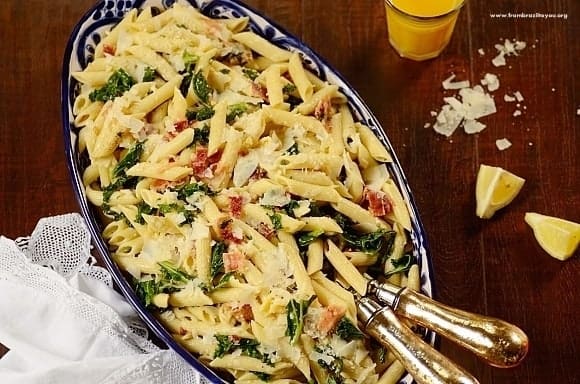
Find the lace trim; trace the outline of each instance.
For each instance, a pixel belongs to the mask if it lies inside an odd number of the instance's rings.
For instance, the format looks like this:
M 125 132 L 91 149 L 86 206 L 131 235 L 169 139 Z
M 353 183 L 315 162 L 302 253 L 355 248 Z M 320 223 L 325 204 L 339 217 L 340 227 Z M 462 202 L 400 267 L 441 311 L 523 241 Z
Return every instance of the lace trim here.
M 136 355 L 135 363 L 109 377 L 106 383 L 147 383 L 204 384 L 208 382 L 173 351 L 160 349 L 148 340 L 147 327 L 138 319 L 124 319 L 110 307 L 98 300 L 71 287 L 66 281 L 76 274 L 80 274 L 103 283 L 112 288 L 112 277 L 108 271 L 96 265 L 96 260 L 91 254 L 90 236 L 82 217 L 76 213 L 40 219 L 31 236 L 18 238 L 13 242 L 5 238 L 0 238 L 0 279 L 12 282 L 38 290 L 65 304 L 76 317 L 87 324 L 92 331 L 105 333 L 115 346 L 119 357 Z

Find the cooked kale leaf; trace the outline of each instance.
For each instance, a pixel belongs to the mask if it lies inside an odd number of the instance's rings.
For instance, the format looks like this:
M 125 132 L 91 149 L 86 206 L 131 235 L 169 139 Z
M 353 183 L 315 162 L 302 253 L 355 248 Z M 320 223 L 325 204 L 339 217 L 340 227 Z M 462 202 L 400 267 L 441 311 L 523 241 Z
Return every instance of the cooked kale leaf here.
M 224 267 L 223 254 L 226 248 L 226 244 L 220 241 L 215 243 L 212 247 L 211 251 L 210 268 L 210 274 L 213 280 L 223 269 Z
M 259 72 L 253 69 L 249 68 L 243 68 L 242 70 L 243 74 L 251 80 L 253 81 L 259 76 Z
M 282 218 L 280 214 L 278 213 L 273 213 L 272 215 L 268 214 L 268 218 L 269 217 L 273 227 L 275 231 L 282 229 Z
M 394 269 L 390 270 L 384 274 L 386 278 L 397 273 L 404 272 L 408 271 L 414 263 L 414 257 L 409 253 L 405 253 L 401 258 L 397 259 L 392 259 L 390 260 L 394 268 Z
M 225 356 L 225 354 L 229 353 L 233 351 L 235 347 L 235 345 L 231 337 L 227 335 L 216 335 L 214 336 L 218 342 L 218 346 L 214 352 L 214 358 L 219 358 Z
M 144 71 L 142 82 L 150 82 L 154 80 L 155 80 L 156 75 L 156 71 L 154 68 L 150 67 L 146 67 Z
M 99 101 L 106 102 L 104 101 L 112 100 L 118 96 L 122 96 L 124 92 L 128 91 L 136 82 L 124 69 L 119 69 L 112 74 L 103 87 L 94 90 L 89 94 L 89 98 L 92 102 Z
M 355 339 L 360 339 L 364 337 L 364 335 L 347 317 L 343 317 L 337 325 L 336 330 L 336 334 L 344 340 L 347 341 L 351 341 Z
M 125 155 L 118 163 L 113 170 L 113 177 L 119 177 L 125 175 L 127 170 L 133 166 L 138 163 L 144 149 L 144 142 L 137 142 Z
M 236 119 L 238 117 L 248 111 L 248 104 L 243 102 L 241 103 L 234 104 L 228 107 L 228 111 L 226 117 L 226 121 L 228 124 L 232 124 Z
M 198 71 L 193 77 L 192 82 L 194 92 L 202 102 L 207 104 L 209 102 L 209 98 L 212 91 L 212 89 L 209 85 L 202 72 Z
M 324 230 L 320 229 L 317 229 L 309 232 L 303 233 L 299 236 L 297 241 L 300 248 L 301 247 L 305 247 L 307 246 L 314 241 L 319 237 L 324 234 Z
M 304 318 L 310 305 L 314 300 L 316 296 L 312 296 L 307 300 L 300 300 L 299 302 L 293 299 L 290 300 L 287 305 L 287 327 L 285 335 L 290 337 L 290 343 L 294 345 L 298 341 L 303 329 L 304 323 Z

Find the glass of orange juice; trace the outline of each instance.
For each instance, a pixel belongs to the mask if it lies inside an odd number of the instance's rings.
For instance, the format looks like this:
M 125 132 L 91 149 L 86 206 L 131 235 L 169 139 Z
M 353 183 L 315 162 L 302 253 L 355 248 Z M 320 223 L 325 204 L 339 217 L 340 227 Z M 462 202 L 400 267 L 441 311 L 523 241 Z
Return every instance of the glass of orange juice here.
M 384 0 L 385 4 L 387 23 L 390 43 L 401 57 L 419 61 L 437 57 L 447 45 L 453 32 L 458 14 L 465 0 Z

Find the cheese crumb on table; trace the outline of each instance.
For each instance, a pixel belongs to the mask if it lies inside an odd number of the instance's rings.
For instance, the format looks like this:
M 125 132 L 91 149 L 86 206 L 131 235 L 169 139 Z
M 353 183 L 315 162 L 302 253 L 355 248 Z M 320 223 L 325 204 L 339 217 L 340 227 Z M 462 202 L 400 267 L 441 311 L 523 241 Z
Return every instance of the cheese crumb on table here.
M 513 112 L 513 116 L 516 117 L 522 115 L 522 112 L 520 110 L 516 110 Z
M 457 75 L 453 74 L 451 76 L 446 79 L 442 82 L 442 87 L 447 90 L 455 90 L 469 87 L 470 85 L 469 81 L 465 80 L 466 81 L 452 82 L 455 78 L 456 76 Z
M 484 54 L 485 56 L 485 52 L 483 48 L 479 48 L 478 51 L 479 55 L 483 56 Z
M 508 95 L 509 94 L 505 94 L 504 97 L 504 101 L 507 102 L 515 102 L 516 100 L 516 98 Z
M 500 139 L 497 139 L 496 142 L 496 147 L 501 151 L 505 150 L 512 146 L 512 144 L 508 139 L 504 138 Z
M 522 41 L 518 41 L 514 39 L 513 42 L 507 39 L 505 39 L 503 44 L 496 44 L 495 47 L 498 52 L 498 55 L 492 59 L 492 64 L 497 67 L 506 65 L 505 57 L 508 56 L 513 56 L 511 55 L 517 56 L 519 51 L 521 51 L 526 48 L 526 43 Z
M 492 92 L 498 89 L 499 89 L 499 85 L 500 85 L 498 77 L 495 75 L 490 73 L 486 73 L 481 81 L 481 84 L 487 87 L 490 92 Z
M 515 94 L 514 95 L 516 99 L 519 102 L 521 102 L 525 99 L 524 98 L 520 92 L 518 91 L 517 91 L 513 93 Z

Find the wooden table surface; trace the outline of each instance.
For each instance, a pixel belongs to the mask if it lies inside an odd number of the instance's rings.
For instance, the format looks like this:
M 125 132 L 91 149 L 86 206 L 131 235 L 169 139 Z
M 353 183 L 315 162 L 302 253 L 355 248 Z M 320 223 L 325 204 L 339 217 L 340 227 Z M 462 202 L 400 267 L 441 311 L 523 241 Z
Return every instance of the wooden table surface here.
M 419 63 L 401 59 L 388 44 L 383 3 L 379 0 L 253 0 L 247 2 L 294 33 L 337 68 L 366 101 L 386 130 L 408 177 L 429 238 L 435 272 L 436 298 L 449 305 L 505 319 L 520 326 L 529 336 L 531 344 L 529 355 L 519 367 L 505 370 L 488 367 L 472 355 L 442 339 L 441 350 L 485 383 L 579 383 L 580 333 L 577 322 L 580 315 L 580 258 L 578 254 L 566 262 L 556 261 L 540 249 L 524 219 L 525 212 L 532 211 L 580 222 L 580 170 L 577 158 L 580 151 L 580 84 L 578 67 L 580 54 L 580 4 L 577 0 L 469 1 L 461 13 L 450 45 L 438 59 Z M 40 217 L 78 211 L 65 164 L 59 101 L 61 64 L 67 38 L 77 20 L 95 2 L 91 0 L 4 0 L 0 8 L 0 188 L 1 203 L 0 234 L 12 238 L 30 233 Z M 498 112 L 481 120 L 488 128 L 477 136 L 457 132 L 448 140 L 423 125 L 434 121 L 429 112 L 441 110 L 444 94 L 440 82 L 453 72 L 475 84 L 488 72 L 498 74 L 501 85 L 495 96 Z M 513 203 L 488 221 L 475 217 L 475 176 L 480 164 L 500 166 L 526 179 L 525 187 Z M 528 44 L 520 56 L 508 58 L 508 66 L 497 68 L 490 63 L 495 53 L 494 44 L 505 38 L 516 38 Z M 568 19 L 496 19 L 489 13 L 514 12 L 567 13 Z M 503 102 L 503 95 L 518 90 L 523 94 L 522 115 L 514 118 L 515 103 Z M 498 151 L 494 140 L 506 137 L 514 144 L 508 150 Z M 477 53 L 482 47 L 486 55 Z

